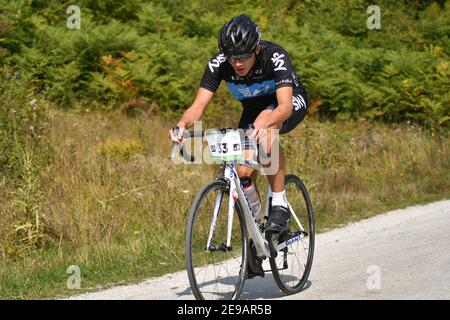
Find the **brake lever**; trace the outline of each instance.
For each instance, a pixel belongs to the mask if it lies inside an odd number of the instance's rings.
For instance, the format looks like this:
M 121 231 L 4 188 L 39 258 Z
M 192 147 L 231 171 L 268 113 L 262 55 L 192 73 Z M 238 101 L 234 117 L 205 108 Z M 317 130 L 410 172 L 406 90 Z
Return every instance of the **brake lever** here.
M 179 144 L 174 142 L 173 144 L 172 153 L 171 158 L 172 156 L 172 160 L 174 160 L 176 151 L 177 152 L 180 152 L 179 153 L 186 161 L 190 162 L 194 162 L 195 160 L 195 158 L 194 157 L 187 154 L 185 147 L 184 142 Z M 178 136 L 180 129 L 178 126 L 176 126 L 172 128 L 173 134 L 176 136 Z M 184 137 L 184 132 L 183 135 Z

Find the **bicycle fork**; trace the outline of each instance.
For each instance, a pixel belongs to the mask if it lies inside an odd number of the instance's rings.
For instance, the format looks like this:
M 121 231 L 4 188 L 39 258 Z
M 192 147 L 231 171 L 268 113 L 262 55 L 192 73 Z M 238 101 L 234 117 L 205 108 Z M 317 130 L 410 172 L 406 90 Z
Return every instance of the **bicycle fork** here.
M 218 245 L 217 247 L 211 244 L 216 224 L 222 201 L 224 191 L 220 190 L 218 194 L 215 201 L 213 216 L 210 226 L 210 229 L 206 247 L 205 249 L 211 251 L 221 250 L 222 251 L 227 251 L 227 248 L 223 248 L 223 244 Z M 230 247 L 230 243 L 228 241 L 227 243 L 227 247 Z

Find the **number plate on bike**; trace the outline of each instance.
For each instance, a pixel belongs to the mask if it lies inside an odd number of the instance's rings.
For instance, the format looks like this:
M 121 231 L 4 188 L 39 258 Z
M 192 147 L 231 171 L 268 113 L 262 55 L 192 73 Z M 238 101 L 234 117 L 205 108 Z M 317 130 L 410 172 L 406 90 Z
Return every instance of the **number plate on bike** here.
M 241 136 L 239 131 L 235 130 L 229 130 L 225 131 L 212 129 L 206 131 L 204 136 L 208 143 L 209 149 L 211 153 L 213 160 L 227 161 L 238 160 L 242 160 L 242 153 Z

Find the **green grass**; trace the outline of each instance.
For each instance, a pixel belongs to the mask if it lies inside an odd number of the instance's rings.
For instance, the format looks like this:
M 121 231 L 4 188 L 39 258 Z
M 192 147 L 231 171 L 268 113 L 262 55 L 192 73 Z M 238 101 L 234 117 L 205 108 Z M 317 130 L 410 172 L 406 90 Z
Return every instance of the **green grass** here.
M 2 274 L 1 298 L 6 299 L 52 298 L 58 296 L 65 296 L 80 292 L 98 289 L 97 285 L 101 284 L 103 288 L 127 282 L 134 282 L 150 275 L 155 276 L 178 270 L 184 266 L 181 260 L 162 248 L 165 246 L 155 243 L 154 235 L 149 234 L 129 242 L 111 245 L 107 248 L 90 247 L 76 249 L 72 247 L 56 250 L 48 250 L 37 252 L 29 257 L 14 261 L 2 266 L 8 274 Z M 79 267 L 81 271 L 81 290 L 67 289 L 67 281 L 71 274 L 66 271 L 71 264 Z M 155 252 L 155 248 L 159 248 L 159 252 Z
M 52 111 L 49 137 L 54 153 L 50 164 L 41 170 L 39 184 L 42 192 L 38 209 L 45 227 L 47 246 L 40 249 L 23 248 L 6 236 L 14 224 L 14 186 L 4 179 L 0 179 L 0 210 L 5 218 L 0 226 L 0 298 L 9 299 L 49 298 L 80 293 L 119 284 L 137 282 L 146 278 L 184 269 L 185 228 L 188 211 L 197 190 L 214 176 L 216 166 L 196 165 L 174 165 L 170 160 L 171 145 L 167 138 L 167 130 L 173 123 L 161 117 L 151 117 L 143 114 L 139 117 L 129 118 L 117 113 L 104 114 L 88 112 L 81 114 L 70 112 Z M 316 216 L 317 230 L 322 231 L 396 208 L 443 199 L 450 198 L 450 170 L 449 133 L 428 131 L 413 125 L 389 125 L 365 121 L 319 121 L 307 118 L 293 133 L 283 137 L 282 144 L 287 157 L 288 171 L 299 175 L 305 182 L 311 195 Z M 82 275 L 81 290 L 68 290 L 66 284 L 69 275 L 65 272 L 70 265 L 79 265 Z M 238 115 L 233 111 L 219 119 L 213 117 L 214 110 L 210 109 L 207 114 L 208 126 L 234 126 Z M 265 179 L 259 179 L 260 190 L 264 190 Z

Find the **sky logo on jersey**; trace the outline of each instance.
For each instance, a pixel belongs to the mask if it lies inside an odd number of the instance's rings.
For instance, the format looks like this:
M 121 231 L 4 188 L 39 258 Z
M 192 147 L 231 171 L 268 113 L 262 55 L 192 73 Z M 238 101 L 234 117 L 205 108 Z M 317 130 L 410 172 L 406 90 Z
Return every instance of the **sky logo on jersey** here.
M 293 101 L 294 110 L 296 111 L 300 109 L 301 108 L 305 108 L 306 110 L 306 103 L 302 96 L 300 95 L 294 95 L 292 99 Z
M 214 68 L 218 68 L 220 65 L 222 63 L 226 61 L 226 58 L 224 54 L 219 54 L 216 58 L 212 59 L 208 64 L 209 68 L 212 73 L 214 73 Z
M 271 59 L 276 68 L 275 67 L 274 71 L 286 70 L 286 66 L 285 68 L 284 66 L 285 61 L 282 59 L 286 56 L 284 54 L 280 54 L 277 52 L 276 51 L 273 55 L 273 59 L 272 57 Z
M 262 96 L 269 95 L 275 93 L 276 88 L 274 80 L 268 80 L 261 83 L 256 83 L 251 85 L 239 84 L 235 84 L 230 82 L 226 82 L 229 89 L 234 97 L 239 100 L 242 100 L 258 96 Z

